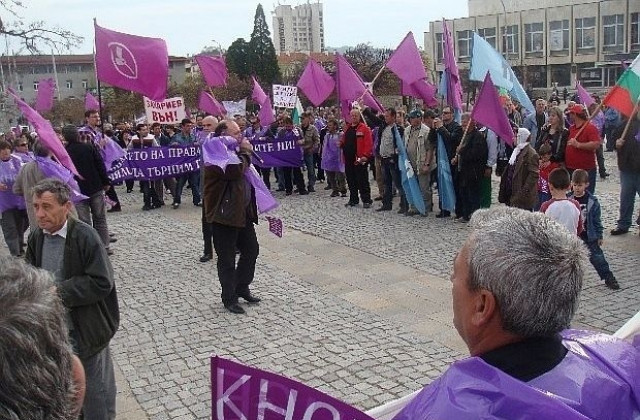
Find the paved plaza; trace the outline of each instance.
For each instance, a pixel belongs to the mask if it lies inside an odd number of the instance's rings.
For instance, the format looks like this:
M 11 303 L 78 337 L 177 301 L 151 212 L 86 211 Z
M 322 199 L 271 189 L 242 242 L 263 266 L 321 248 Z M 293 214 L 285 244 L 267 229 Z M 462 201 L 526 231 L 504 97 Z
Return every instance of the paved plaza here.
M 372 209 L 344 208 L 347 198 L 331 198 L 319 183 L 313 195 L 284 197 L 284 193 L 275 193 L 282 205 L 272 213 L 284 220 L 284 237 L 280 239 L 269 232 L 263 219 L 257 230 L 261 249 L 252 291 L 264 300 L 257 305 L 245 305 L 247 315 L 233 315 L 222 307 L 214 260 L 207 263 L 197 262 L 202 253 L 201 210 L 184 198 L 181 208 L 142 212 L 142 195 L 136 191 L 130 194 L 119 188 L 123 212 L 109 215 L 109 227 L 118 237 L 113 258 L 122 316 L 121 328 L 112 342 L 112 352 L 118 368 L 119 419 L 206 419 L 210 417 L 209 357 L 216 354 L 296 379 L 365 410 L 410 393 L 437 377 L 451 362 L 466 355 L 466 349 L 452 325 L 450 277 L 453 258 L 470 230 L 465 224 L 428 217 L 407 217 L 391 212 L 376 213 Z M 637 269 L 640 258 L 640 239 L 636 231 L 618 238 L 607 235 L 617 219 L 619 185 L 614 154 L 606 153 L 611 177 L 596 187 L 603 209 L 603 223 L 607 232 L 603 248 L 622 289 L 616 292 L 606 289 L 590 266 L 585 280 L 580 307 L 573 326 L 613 332 L 639 309 L 640 285 Z

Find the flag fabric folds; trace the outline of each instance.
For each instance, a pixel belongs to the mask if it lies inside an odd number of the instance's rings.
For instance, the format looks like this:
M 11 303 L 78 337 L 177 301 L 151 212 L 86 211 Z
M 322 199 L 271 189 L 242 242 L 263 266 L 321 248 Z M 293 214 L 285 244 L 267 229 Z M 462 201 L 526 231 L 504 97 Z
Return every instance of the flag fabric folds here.
M 634 108 L 640 100 L 640 55 L 638 55 L 618 80 L 616 84 L 609 92 L 603 100 L 603 104 L 617 110 L 629 118 L 632 116 Z
M 581 103 L 587 107 L 588 108 L 591 104 L 595 103 L 595 101 L 588 92 L 584 88 L 579 81 L 576 81 L 576 87 L 577 93 Z
M 283 224 L 282 220 L 276 217 L 267 216 L 266 218 L 269 224 L 269 231 L 280 238 L 282 238 L 283 234 Z
M 409 85 L 420 80 L 425 80 L 427 77 L 423 62 L 412 32 L 409 32 L 390 57 L 385 66 L 400 78 L 401 80 Z
M 517 100 L 530 112 L 535 112 L 535 107 L 519 82 L 509 63 L 486 41 L 476 33 L 474 33 L 470 72 L 469 76 L 470 80 L 483 81 L 488 70 L 495 85 L 506 89 L 511 97 Z
M 122 33 L 106 29 L 95 24 L 95 56 L 97 79 L 113 86 L 139 93 L 153 100 L 159 101 L 166 99 L 169 72 L 167 47 L 164 39 L 144 37 Z
M 412 205 L 422 214 L 426 214 L 426 209 L 424 201 L 417 179 L 417 177 L 409 160 L 403 139 L 401 138 L 395 139 L 398 155 L 398 166 L 401 172 L 402 186 L 408 203 Z
M 452 177 L 451 168 L 446 149 L 442 136 L 438 132 L 437 153 L 437 157 L 438 161 L 437 165 L 438 185 L 438 191 L 440 198 L 440 205 L 441 211 L 447 211 L 451 212 L 455 211 L 456 201 L 455 191 Z
M 513 131 L 508 118 L 502 106 L 496 89 L 491 79 L 490 72 L 487 73 L 471 114 L 471 118 L 489 128 L 499 137 L 511 145 L 513 142 Z
M 46 78 L 48 79 L 43 79 L 38 82 L 38 88 L 35 105 L 34 106 L 35 110 L 39 112 L 45 112 L 49 111 L 53 107 L 55 86 L 56 86 L 55 81 L 51 78 Z
M 434 85 L 423 79 L 422 79 L 410 84 L 408 84 L 401 80 L 401 91 L 402 95 L 411 96 L 417 98 L 422 99 L 425 104 L 430 107 L 434 107 L 437 106 L 436 93 L 437 89 Z
M 220 102 L 216 100 L 214 96 L 204 91 L 200 93 L 198 108 L 203 111 L 205 111 L 215 116 L 226 116 L 226 111 L 224 107 Z
M 54 130 L 50 122 L 42 117 L 39 113 L 32 108 L 17 95 L 10 87 L 7 92 L 12 98 L 26 119 L 32 124 L 36 131 L 41 142 L 45 145 L 61 164 L 75 174 L 79 176 L 74 164 Z
M 452 35 L 449 30 L 445 19 L 443 19 L 444 58 L 445 72 L 447 76 L 446 81 L 447 85 L 447 103 L 455 109 L 460 110 L 462 109 L 462 90 L 459 73 L 454 51 L 454 43 Z
M 253 85 L 252 98 L 256 103 L 260 105 L 260 108 L 258 116 L 263 126 L 268 125 L 274 122 L 275 120 L 270 99 L 266 94 L 255 78 L 256 77 L 252 77 Z
M 85 111 L 88 110 L 98 110 L 100 109 L 100 105 L 99 101 L 90 93 L 88 91 L 85 96 Z
M 344 57 L 340 54 L 336 54 L 336 78 L 338 98 L 342 113 L 343 118 L 347 119 L 351 107 L 351 103 L 356 100 L 362 98 L 364 103 L 371 108 L 383 113 L 384 109 L 377 99 L 368 91 L 362 79 Z
M 310 58 L 296 86 L 304 93 L 314 106 L 318 106 L 327 99 L 335 87 L 335 82 L 331 76 L 326 72 L 318 62 Z
M 225 61 L 223 57 L 218 57 L 202 55 L 198 55 L 194 58 L 207 85 L 211 87 L 226 86 L 226 81 L 228 74 Z

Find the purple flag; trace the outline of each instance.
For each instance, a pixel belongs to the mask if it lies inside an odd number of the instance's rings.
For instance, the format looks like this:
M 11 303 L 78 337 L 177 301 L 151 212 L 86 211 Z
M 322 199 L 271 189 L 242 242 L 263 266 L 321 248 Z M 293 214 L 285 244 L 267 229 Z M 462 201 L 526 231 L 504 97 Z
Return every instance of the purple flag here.
M 305 69 L 296 85 L 316 107 L 326 100 L 333 90 L 335 86 L 335 83 L 332 77 L 323 69 L 321 65 L 314 60 L 310 58 Z
M 53 106 L 55 86 L 55 81 L 50 78 L 46 79 L 43 79 L 38 82 L 38 90 L 35 104 L 34 109 L 39 112 L 46 112 L 50 110 Z
M 435 107 L 438 103 L 436 97 L 435 97 L 437 89 L 435 85 L 433 85 L 426 80 L 422 79 L 407 85 L 404 81 L 401 81 L 401 91 L 402 95 L 410 96 L 422 99 L 425 104 L 430 107 Z
M 255 78 L 255 77 L 252 76 L 253 87 L 252 94 L 252 98 L 257 104 L 262 105 L 268 98 L 268 97 L 264 91 Z
M 223 57 L 217 57 L 201 55 L 196 55 L 195 59 L 200 69 L 200 71 L 207 85 L 211 87 L 226 86 L 226 80 L 228 76 L 226 64 Z
M 23 196 L 15 194 L 12 191 L 13 185 L 22 165 L 22 160 L 16 156 L 10 155 L 8 162 L 0 161 L 0 184 L 6 185 L 7 189 L 3 191 L 0 191 L 0 213 L 10 209 L 26 209 L 26 204 Z
M 89 92 L 87 92 L 85 96 L 85 111 L 88 110 L 100 110 L 100 104 L 98 100 Z
M 514 134 L 507 116 L 502 106 L 495 87 L 491 79 L 489 71 L 486 76 L 478 96 L 471 114 L 472 119 L 479 122 L 493 131 L 499 137 L 509 144 L 513 144 L 513 140 Z
M 462 90 L 459 73 L 454 52 L 454 46 L 452 34 L 450 33 L 445 19 L 443 19 L 444 54 L 445 71 L 447 75 L 447 96 L 448 104 L 455 109 L 462 110 Z
M 109 30 L 95 25 L 95 57 L 97 77 L 99 80 L 121 88 L 139 93 L 156 101 L 161 101 L 166 98 L 168 79 L 168 55 L 165 41 L 161 39 L 137 36 Z
M 587 108 L 592 104 L 596 102 L 595 101 L 588 92 L 584 89 L 579 81 L 576 81 L 576 85 L 577 93 L 581 103 Z
M 25 102 L 11 89 L 7 89 L 7 91 L 14 101 L 24 116 L 34 127 L 38 135 L 40 141 L 47 147 L 60 163 L 75 174 L 79 176 L 76 168 L 63 145 L 52 127 L 50 122 L 42 117 L 38 112 L 33 109 Z
M 279 206 L 279 204 L 265 184 L 261 176 L 253 166 L 250 166 L 245 173 L 245 177 L 251 184 L 254 188 L 257 208 L 259 213 L 264 213 L 274 209 Z
M 269 231 L 271 232 L 280 238 L 282 238 L 283 234 L 283 224 L 281 219 L 275 217 L 267 216 L 266 218 L 269 224 Z
M 234 419 L 256 419 L 254 418 L 299 420 L 308 419 L 325 419 L 374 420 L 368 415 L 349 405 L 310 387 L 285 377 L 230 361 L 213 355 L 211 361 L 212 415 L 213 420 Z
M 404 82 L 409 84 L 421 80 L 426 79 L 427 77 L 423 62 L 412 32 L 409 32 L 402 41 L 386 63 L 386 67 L 394 73 Z
M 215 116 L 226 116 L 226 111 L 222 104 L 213 97 L 213 95 L 203 91 L 200 95 L 198 107 L 199 109 L 207 112 Z
M 45 178 L 56 178 L 68 185 L 71 190 L 71 200 L 74 204 L 89 198 L 81 193 L 79 186 L 72 173 L 68 169 L 51 159 L 37 156 L 35 159 L 39 168 L 42 172 Z
M 383 113 L 384 109 L 377 99 L 368 91 L 361 78 L 345 58 L 341 54 L 336 54 L 336 74 L 338 97 L 342 112 L 343 118 L 347 119 L 350 109 L 350 103 L 362 97 L 365 104 L 373 109 Z

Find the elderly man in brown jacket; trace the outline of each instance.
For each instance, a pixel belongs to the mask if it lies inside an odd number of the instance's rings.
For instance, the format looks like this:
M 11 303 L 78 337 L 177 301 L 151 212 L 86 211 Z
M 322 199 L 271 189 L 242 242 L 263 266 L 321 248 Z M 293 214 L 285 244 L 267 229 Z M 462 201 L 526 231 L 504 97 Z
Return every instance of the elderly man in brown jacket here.
M 539 175 L 539 157 L 535 150 L 530 144 L 531 133 L 525 128 L 519 128 L 516 137 L 516 145 L 509 161 L 509 165 L 503 174 L 501 180 L 499 194 L 498 198 L 500 203 L 504 203 L 511 207 L 515 207 L 526 210 L 532 210 L 538 201 L 537 186 Z
M 238 303 L 239 296 L 250 303 L 258 303 L 260 299 L 252 295 L 249 288 L 254 276 L 256 262 L 259 252 L 259 247 L 254 227 L 257 222 L 257 209 L 254 189 L 244 175 L 250 164 L 252 148 L 250 143 L 242 138 L 241 130 L 235 122 L 228 120 L 226 131 L 221 135 L 235 138 L 239 144 L 238 156 L 241 163 L 227 165 L 224 171 L 218 166 L 206 166 L 204 174 L 204 203 L 205 219 L 212 227 L 214 249 L 217 255 L 217 271 L 222 290 L 222 301 L 226 309 L 233 313 L 241 314 L 246 312 Z M 236 266 L 236 249 L 240 255 Z M 210 141 L 223 141 L 216 138 Z

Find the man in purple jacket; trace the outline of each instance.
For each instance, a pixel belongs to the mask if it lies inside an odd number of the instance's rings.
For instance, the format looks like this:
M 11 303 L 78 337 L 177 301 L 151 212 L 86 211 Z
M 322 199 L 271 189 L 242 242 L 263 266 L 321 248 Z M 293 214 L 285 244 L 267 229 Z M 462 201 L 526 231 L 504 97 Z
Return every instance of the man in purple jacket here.
M 578 305 L 586 259 L 585 250 L 577 237 L 544 215 L 511 208 L 477 211 L 471 218 L 473 230 L 455 258 L 452 279 L 453 324 L 468 347 L 471 357 L 456 362 L 438 379 L 425 387 L 393 420 L 416 419 L 636 419 L 640 418 L 640 350 L 632 345 L 608 335 L 567 329 Z

